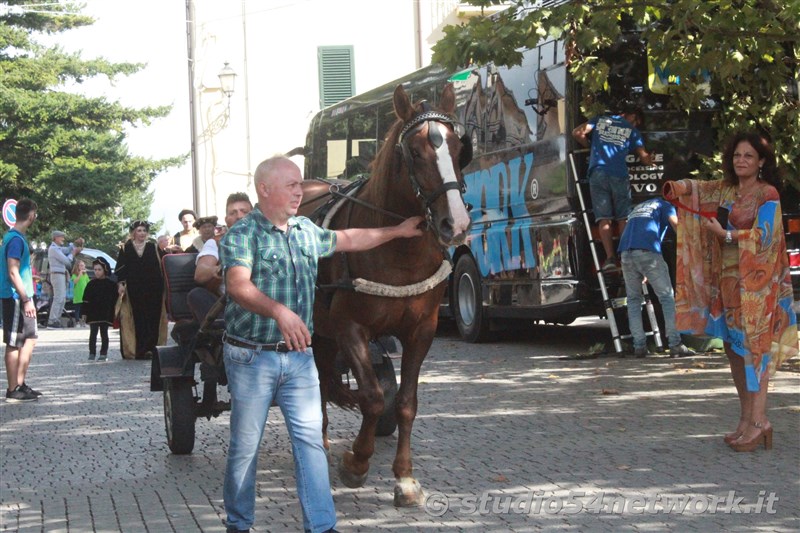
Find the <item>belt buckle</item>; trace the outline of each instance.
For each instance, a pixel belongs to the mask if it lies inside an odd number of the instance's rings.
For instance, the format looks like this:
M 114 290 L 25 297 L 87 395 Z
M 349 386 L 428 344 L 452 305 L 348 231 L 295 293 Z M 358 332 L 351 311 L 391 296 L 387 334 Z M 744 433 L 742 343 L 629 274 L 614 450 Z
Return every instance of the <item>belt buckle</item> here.
M 289 350 L 287 345 L 285 341 L 281 340 L 282 341 L 278 341 L 275 345 L 275 351 L 278 352 L 283 353 L 287 353 Z

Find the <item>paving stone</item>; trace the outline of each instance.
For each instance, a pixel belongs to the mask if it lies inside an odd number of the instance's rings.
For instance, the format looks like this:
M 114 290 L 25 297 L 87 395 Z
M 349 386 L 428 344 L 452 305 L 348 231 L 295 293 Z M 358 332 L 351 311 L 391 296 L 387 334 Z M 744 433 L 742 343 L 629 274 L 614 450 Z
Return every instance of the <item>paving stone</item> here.
M 800 374 L 780 371 L 770 383 L 769 414 L 775 430 L 775 449 L 747 454 L 732 453 L 720 438 L 735 425 L 737 402 L 724 355 L 701 356 L 676 362 L 660 356 L 640 360 L 605 357 L 577 360 L 568 358 L 608 335 L 604 327 L 586 320 L 582 325 L 565 327 L 538 326 L 523 334 L 507 333 L 499 341 L 475 346 L 461 342 L 451 328 L 442 328 L 424 364 L 420 382 L 418 414 L 413 430 L 414 473 L 428 495 L 444 495 L 449 506 L 442 514 L 432 507 L 394 508 L 392 499 L 395 435 L 378 439 L 366 485 L 354 490 L 341 485 L 335 467 L 355 436 L 361 420 L 356 413 L 329 406 L 331 483 L 341 532 L 514 531 L 800 531 L 799 463 Z M 112 361 L 103 365 L 84 363 L 87 330 L 41 330 L 27 381 L 47 396 L 31 404 L 0 404 L 0 532 L 224 532 L 223 479 L 228 438 L 228 416 L 197 420 L 195 452 L 188 456 L 172 456 L 166 447 L 161 394 L 149 392 L 149 362 L 120 360 L 118 349 L 111 352 Z M 272 408 L 259 457 L 255 532 L 302 531 L 291 449 L 280 410 Z M 748 505 L 756 505 L 761 492 L 779 497 L 772 513 L 731 514 L 722 507 L 697 513 L 664 510 L 665 497 L 694 498 L 700 507 L 711 498 L 725 499 L 731 491 Z M 628 505 L 635 499 L 658 503 L 650 513 L 611 508 L 614 499 Z M 532 498 L 531 509 L 514 510 L 503 502 L 514 502 L 524 507 L 526 497 Z M 485 501 L 485 508 L 471 511 L 477 501 Z M 551 507 L 535 507 L 536 500 Z

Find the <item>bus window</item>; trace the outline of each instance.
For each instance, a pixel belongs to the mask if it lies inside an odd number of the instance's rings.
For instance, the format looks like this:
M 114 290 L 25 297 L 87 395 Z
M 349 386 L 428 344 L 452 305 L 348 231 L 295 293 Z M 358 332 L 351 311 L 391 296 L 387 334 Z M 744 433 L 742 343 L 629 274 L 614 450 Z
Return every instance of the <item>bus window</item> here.
M 376 155 L 376 140 L 377 124 L 376 107 L 357 111 L 350 119 L 350 129 L 348 137 L 348 150 L 344 178 L 349 179 L 368 172 L 368 167 Z
M 392 102 L 391 101 L 379 105 L 377 113 L 378 118 L 377 133 L 377 139 L 379 144 L 377 147 L 376 153 L 380 150 L 385 140 L 388 131 L 397 119 Z
M 326 167 L 322 177 L 331 178 L 341 175 L 345 169 L 347 154 L 347 120 L 343 118 L 339 120 L 333 119 L 321 130 L 321 135 L 325 143 L 324 149 L 326 153 Z
M 438 103 L 437 100 L 439 95 L 434 93 L 432 85 L 419 88 L 414 88 L 410 94 L 412 102 L 419 102 L 423 100 L 428 101 L 430 105 L 434 105 Z

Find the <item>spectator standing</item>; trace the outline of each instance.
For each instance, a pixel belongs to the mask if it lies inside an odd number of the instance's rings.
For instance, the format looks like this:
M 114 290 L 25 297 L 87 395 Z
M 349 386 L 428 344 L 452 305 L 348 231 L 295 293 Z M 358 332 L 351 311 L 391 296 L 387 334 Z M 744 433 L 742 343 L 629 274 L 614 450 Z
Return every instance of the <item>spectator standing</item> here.
M 163 303 L 164 282 L 161 267 L 161 256 L 155 242 L 148 240 L 150 224 L 147 220 L 136 220 L 130 225 L 130 238 L 120 247 L 115 271 L 119 282 L 119 297 L 123 299 L 121 313 L 121 350 L 124 358 L 151 359 L 156 345 L 166 342 L 166 316 Z
M 187 250 L 192 244 L 198 234 L 195 228 L 193 227 L 196 220 L 196 215 L 194 211 L 189 209 L 184 209 L 179 213 L 178 218 L 184 228 L 173 236 L 173 244 L 179 248 L 178 252 Z
M 683 344 L 675 323 L 675 303 L 673 289 L 668 267 L 662 255 L 662 242 L 669 226 L 676 230 L 677 216 L 674 206 L 660 197 L 646 201 L 634 207 L 629 216 L 618 247 L 620 253 L 627 298 L 627 309 L 630 331 L 633 338 L 634 353 L 635 357 L 645 357 L 648 353 L 642 319 L 642 305 L 644 301 L 642 291 L 642 283 L 646 279 L 653 289 L 662 308 L 671 358 L 695 355 L 693 351 Z
M 78 259 L 73 266 L 71 280 L 73 284 L 73 296 L 72 300 L 74 305 L 76 318 L 78 319 L 81 325 L 85 325 L 82 313 L 82 306 L 85 288 L 89 282 L 89 277 L 86 271 L 86 267 L 84 262 Z
M 32 200 L 23 197 L 16 205 L 16 224 L 4 235 L 0 249 L 0 299 L 2 306 L 3 341 L 6 345 L 5 352 L 5 364 L 8 386 L 5 399 L 10 402 L 25 402 L 37 400 L 41 393 L 34 390 L 26 384 L 27 373 L 37 338 L 36 308 L 33 301 L 34 291 L 30 254 L 30 247 L 26 238 L 26 233 L 36 219 L 37 204 Z
M 254 210 L 230 229 L 221 243 L 220 252 L 229 298 L 225 313 L 224 361 L 231 397 L 231 434 L 224 485 L 227 532 L 247 531 L 253 524 L 254 516 L 257 457 L 270 405 L 275 401 L 283 413 L 292 444 L 297 486 L 305 531 L 334 531 L 336 517 L 328 476 L 328 462 L 322 439 L 322 416 L 318 374 L 311 351 L 312 315 L 318 259 L 340 251 L 358 251 L 370 249 L 395 238 L 420 236 L 422 217 L 413 217 L 394 227 L 380 228 L 356 228 L 338 231 L 322 229 L 306 218 L 295 216 L 302 199 L 302 178 L 299 168 L 287 157 L 277 156 L 262 162 L 255 171 L 255 185 L 259 202 Z
M 590 158 L 588 172 L 588 178 L 593 211 L 606 256 L 601 270 L 608 271 L 617 271 L 620 265 L 614 250 L 613 238 L 614 232 L 612 224 L 616 220 L 621 234 L 624 229 L 627 217 L 631 210 L 631 194 L 629 180 L 629 174 L 626 158 L 629 153 L 636 153 L 644 164 L 649 165 L 653 164 L 653 157 L 644 149 L 644 141 L 637 127 L 642 124 L 642 110 L 630 107 L 620 114 L 598 116 L 573 129 L 573 137 L 582 145 L 590 148 Z
M 170 253 L 171 239 L 169 235 L 159 235 L 157 238 L 157 244 L 158 248 L 162 255 L 168 253 Z
M 729 141 L 722 154 L 723 180 L 684 180 L 664 183 L 664 196 L 669 199 L 677 199 L 697 212 L 728 214 L 724 227 L 716 217 L 704 218 L 682 208 L 679 215 L 677 281 L 677 323 L 681 330 L 707 334 L 722 339 L 739 401 L 740 417 L 736 429 L 724 436 L 724 441 L 736 452 L 752 452 L 763 444 L 768 449 L 772 447 L 772 427 L 767 417 L 767 396 L 770 377 L 784 361 L 798 354 L 797 319 L 792 307 L 793 294 L 790 269 L 782 218 L 775 154 L 769 142 L 757 133 L 740 132 Z
M 84 294 L 84 303 L 83 308 L 86 315 L 86 321 L 90 326 L 89 349 L 89 360 L 95 360 L 97 335 L 99 331 L 101 338 L 101 347 L 98 361 L 106 361 L 109 347 L 108 327 L 113 323 L 114 317 L 115 305 L 118 298 L 118 291 L 117 284 L 110 280 L 111 268 L 107 260 L 102 257 L 99 257 L 93 261 L 92 265 L 95 276 L 87 285 Z
M 66 234 L 56 229 L 52 234 L 52 242 L 48 250 L 48 259 L 51 285 L 53 290 L 53 297 L 49 314 L 48 327 L 57 328 L 63 327 L 60 320 L 65 307 L 69 273 L 71 269 L 74 257 L 78 255 L 83 248 L 79 246 L 64 246 Z

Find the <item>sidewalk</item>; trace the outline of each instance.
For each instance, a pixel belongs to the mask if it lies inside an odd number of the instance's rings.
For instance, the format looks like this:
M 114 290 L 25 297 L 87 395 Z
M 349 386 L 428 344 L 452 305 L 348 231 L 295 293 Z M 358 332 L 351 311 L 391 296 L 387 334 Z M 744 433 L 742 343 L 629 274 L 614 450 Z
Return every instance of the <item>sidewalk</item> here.
M 468 345 L 446 328 L 432 346 L 421 377 L 418 415 L 412 440 L 415 474 L 429 497 L 424 507 L 397 509 L 392 505 L 393 476 L 391 470 L 397 435 L 379 439 L 366 486 L 354 490 L 342 486 L 334 466 L 355 435 L 361 419 L 355 414 L 330 406 L 331 476 L 341 532 L 485 531 L 800 531 L 800 373 L 782 371 L 770 382 L 769 415 L 775 429 L 773 450 L 734 454 L 720 437 L 735 426 L 739 408 L 724 356 L 713 355 L 675 360 L 664 357 L 575 359 L 570 357 L 607 335 L 607 329 L 591 326 L 538 327 L 495 343 Z M 229 417 L 198 421 L 194 454 L 171 456 L 165 442 L 161 393 L 149 393 L 149 361 L 123 361 L 113 348 L 108 363 L 86 362 L 88 329 L 42 330 L 27 381 L 46 394 L 39 402 L 0 405 L 0 532 L 224 532 L 222 490 Z M 280 412 L 272 408 L 259 461 L 255 532 L 303 531 L 289 442 Z

